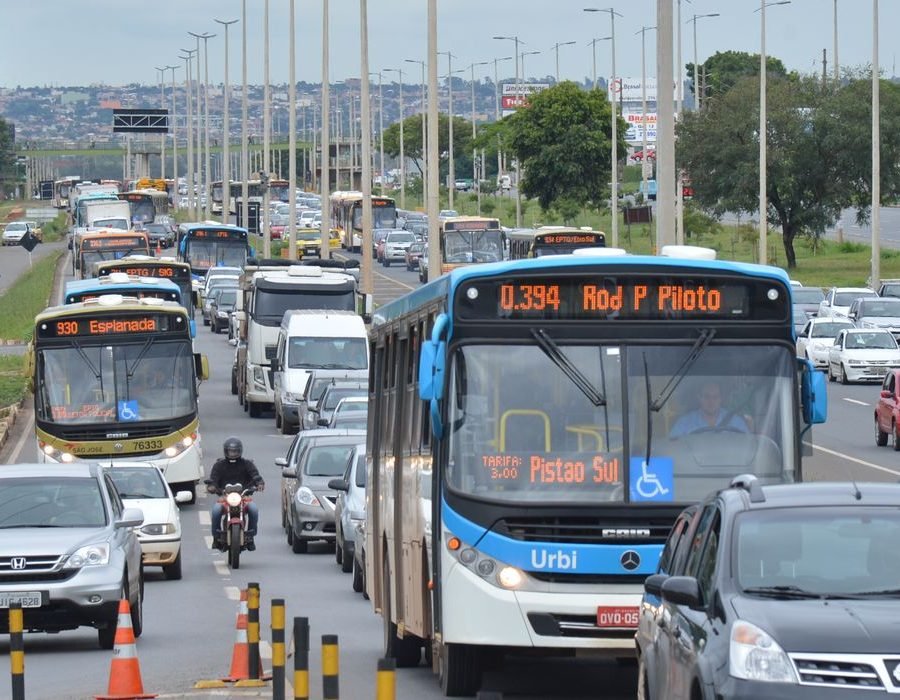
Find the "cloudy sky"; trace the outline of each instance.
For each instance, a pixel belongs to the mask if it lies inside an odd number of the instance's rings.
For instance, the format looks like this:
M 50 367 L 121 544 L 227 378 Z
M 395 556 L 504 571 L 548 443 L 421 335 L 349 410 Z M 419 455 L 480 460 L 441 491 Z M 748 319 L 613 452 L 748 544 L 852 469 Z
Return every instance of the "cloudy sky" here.
M 155 0 L 148 2 L 113 0 L 3 0 L 6 20 L 0 26 L 0 87 L 24 86 L 157 83 L 156 65 L 179 64 L 179 49 L 196 46 L 188 31 L 217 33 L 209 42 L 210 83 L 224 80 L 224 33 L 214 19 L 240 19 L 242 0 Z M 541 51 L 525 60 L 528 77 L 542 77 L 555 74 L 554 42 L 578 42 L 559 48 L 560 78 L 583 79 L 592 74 L 590 38 L 609 36 L 609 14 L 583 12 L 584 6 L 613 7 L 623 15 L 616 22 L 617 73 L 628 77 L 641 75 L 640 27 L 655 25 L 656 0 L 438 0 L 439 50 L 454 52 L 454 68 L 512 55 L 512 42 L 491 40 L 494 35 L 518 35 L 527 51 Z M 767 52 L 799 72 L 821 72 L 822 49 L 827 47 L 829 66 L 832 58 L 834 0 L 792 0 L 788 5 L 772 7 L 767 11 Z M 418 82 L 421 69 L 403 60 L 425 58 L 427 0 L 369 0 L 370 69 L 399 68 L 410 71 L 408 82 Z M 721 13 L 697 22 L 699 60 L 721 49 L 758 52 L 760 39 L 759 0 L 682 0 L 682 22 L 694 14 Z M 330 0 L 331 30 L 331 79 L 337 81 L 359 74 L 359 0 Z M 872 0 L 838 0 L 840 65 L 859 66 L 872 62 Z M 296 1 L 297 80 L 320 81 L 322 0 Z M 286 82 L 288 74 L 288 0 L 270 0 L 270 72 L 272 83 Z M 263 82 L 263 0 L 246 0 L 248 16 L 248 78 L 251 83 Z M 881 2 L 881 67 L 887 75 L 895 74 L 896 49 L 891 37 L 900 23 L 900 2 Z M 241 23 L 230 27 L 231 81 L 240 81 Z M 598 73 L 609 74 L 609 42 L 598 43 Z M 694 48 L 690 23 L 683 31 L 683 62 L 691 62 Z M 647 33 L 648 76 L 654 73 L 655 33 Z M 501 78 L 514 75 L 512 61 L 501 64 Z M 493 67 L 476 67 L 476 77 L 493 74 Z M 446 58 L 440 59 L 441 73 L 446 73 Z

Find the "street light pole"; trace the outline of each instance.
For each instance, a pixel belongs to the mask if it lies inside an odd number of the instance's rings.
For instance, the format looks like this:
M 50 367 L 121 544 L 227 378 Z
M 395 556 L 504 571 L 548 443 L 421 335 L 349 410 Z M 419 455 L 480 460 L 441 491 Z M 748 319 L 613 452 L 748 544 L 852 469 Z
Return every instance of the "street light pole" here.
M 834 0 L 833 5 L 833 53 L 834 75 L 835 83 L 839 83 L 840 77 L 838 51 L 838 0 Z
M 229 110 L 230 94 L 229 71 L 229 34 L 228 29 L 230 25 L 235 23 L 239 20 L 230 20 L 226 21 L 215 19 L 214 21 L 224 26 L 225 71 L 223 117 L 223 137 L 222 198 L 223 202 L 222 223 L 228 225 L 230 218 L 231 203 L 230 148 L 230 127 Z
M 400 122 L 399 126 L 400 148 L 400 182 L 401 186 L 400 195 L 400 208 L 405 210 L 405 161 L 404 138 L 404 113 L 403 90 L 403 73 L 402 69 L 396 68 L 385 68 L 384 72 L 396 72 L 399 77 L 399 110 Z
M 498 40 L 514 40 L 515 75 L 515 88 L 514 103 L 518 107 L 521 96 L 520 72 L 519 65 L 520 60 L 519 45 L 521 43 L 517 35 L 513 36 L 494 36 L 493 39 Z M 521 229 L 521 198 L 519 182 L 520 177 L 520 167 L 518 157 L 516 160 L 516 227 Z
M 649 161 L 648 152 L 648 144 L 647 133 L 648 129 L 647 118 L 646 64 L 645 55 L 645 35 L 647 31 L 656 30 L 655 26 L 651 27 L 643 26 L 639 31 L 634 34 L 641 34 L 641 67 L 642 99 L 642 115 L 641 120 L 642 142 L 641 172 L 642 178 L 642 191 L 646 197 L 649 191 L 648 186 L 648 170 L 647 165 Z
M 192 131 L 193 115 L 191 87 L 192 75 L 192 57 L 196 50 L 180 49 L 188 55 L 180 57 L 185 61 L 186 72 L 185 93 L 187 107 L 186 111 L 187 117 L 186 127 L 187 139 L 187 178 L 188 184 L 187 188 L 188 214 L 191 219 L 196 219 L 196 213 L 194 201 L 194 181 L 195 175 L 194 170 L 193 135 Z
M 268 182 L 271 172 L 271 105 L 269 39 L 269 0 L 264 1 L 264 88 L 263 119 L 263 171 L 261 179 L 262 201 L 261 209 L 263 233 L 263 249 L 265 258 L 271 257 L 270 212 L 269 213 L 270 194 Z
M 453 135 L 454 131 L 453 118 L 453 77 L 452 62 L 453 54 L 449 51 L 444 52 L 439 52 L 439 55 L 446 55 L 448 59 L 448 138 L 449 142 L 448 151 L 448 208 L 453 210 L 454 202 L 455 180 L 454 151 Z
M 555 78 L 557 85 L 560 81 L 559 60 L 559 47 L 562 46 L 573 45 L 577 42 L 573 41 L 568 41 L 566 42 L 559 42 L 555 43 L 553 47 L 555 51 Z
M 871 288 L 879 290 L 880 282 L 880 208 L 881 204 L 880 169 L 880 93 L 879 48 L 879 7 L 878 0 L 873 0 L 873 38 L 871 118 L 872 124 L 871 149 L 872 175 L 871 203 L 872 217 L 871 274 Z
M 242 117 L 241 140 L 241 200 L 242 216 L 241 220 L 243 228 L 249 228 L 249 212 L 248 191 L 249 169 L 249 145 L 248 122 L 248 101 L 247 92 L 248 88 L 247 69 L 248 58 L 247 45 L 247 15 L 246 6 L 247 0 L 242 0 Z
M 374 291 L 373 269 L 371 256 L 373 219 L 372 202 L 372 175 L 371 171 L 372 157 L 368 41 L 367 0 L 360 0 L 361 66 L 360 70 L 361 80 L 360 107 L 361 111 L 362 137 L 362 203 L 361 282 L 360 286 L 366 306 L 364 313 L 371 313 L 370 305 Z M 352 250 L 353 234 L 351 229 L 349 242 Z
M 767 131 L 766 94 L 767 74 L 765 36 L 766 25 L 765 14 L 766 7 L 789 4 L 791 0 L 782 0 L 775 2 L 767 2 L 760 0 L 760 18 L 761 22 L 760 53 L 759 144 L 759 236 L 758 259 L 760 264 L 767 265 L 767 228 L 768 224 L 767 187 Z
M 175 70 L 181 66 L 167 65 L 165 68 L 172 71 L 171 84 L 171 102 L 172 104 L 171 117 L 173 144 L 173 180 L 174 184 L 173 201 L 173 205 L 177 201 L 178 191 L 178 167 L 177 160 L 178 156 L 177 139 L 176 109 L 175 86 Z
M 494 70 L 495 104 L 495 122 L 500 122 L 500 92 L 498 72 L 498 63 L 507 60 L 512 60 L 512 57 L 493 58 Z M 498 137 L 497 158 L 497 184 L 499 190 L 500 177 L 502 174 L 502 156 L 499 139 Z
M 217 36 L 209 33 L 200 34 L 187 32 L 197 39 L 198 55 L 199 59 L 199 43 L 202 38 L 204 45 L 203 51 L 204 61 L 203 102 L 203 145 L 200 140 L 201 135 L 198 123 L 198 146 L 201 152 L 205 150 L 202 170 L 203 174 L 201 191 L 202 197 L 201 203 L 204 214 L 204 218 L 209 219 L 210 205 L 210 195 L 209 191 L 210 173 L 209 126 L 208 81 L 208 39 Z M 198 83 L 198 112 L 200 107 L 200 87 Z M 200 170 L 200 159 L 198 154 L 198 170 Z M 198 77 L 199 75 L 199 60 L 198 61 Z
M 296 67 L 295 46 L 296 42 L 295 7 L 295 0 L 290 0 L 289 5 L 289 103 L 288 126 L 289 149 L 288 160 L 289 199 L 288 248 L 289 260 L 297 260 L 296 221 L 296 169 Z M 330 245 L 330 241 L 326 238 L 320 238 L 320 246 Z
M 439 192 L 438 93 L 437 12 L 437 0 L 428 0 L 427 13 L 428 107 L 427 133 L 428 161 L 427 165 L 428 185 L 427 213 L 428 219 L 428 280 L 435 280 L 441 273 L 440 244 L 438 230 Z
M 424 61 L 409 59 L 405 59 L 405 62 L 419 64 L 421 68 L 421 139 L 422 169 L 423 205 L 427 200 L 428 189 L 427 166 L 427 149 L 426 144 L 427 140 L 426 125 L 426 114 L 427 110 L 426 101 L 426 79 L 425 74 L 426 62 Z
M 478 166 L 477 149 L 474 144 L 477 134 L 475 119 L 475 84 L 474 69 L 476 66 L 489 65 L 488 61 L 474 62 L 470 65 L 471 75 L 471 114 L 472 128 L 473 150 L 473 185 L 476 189 L 477 203 L 477 214 L 481 216 L 481 194 L 480 179 L 478 173 Z
M 708 13 L 706 14 L 694 14 L 692 18 L 689 22 L 693 23 L 693 49 L 694 53 L 693 70 L 694 109 L 699 111 L 702 101 L 702 96 L 700 91 L 699 78 L 699 73 L 697 47 L 697 19 L 716 17 L 720 16 L 720 13 Z
M 320 180 L 321 190 L 321 234 L 320 239 L 323 243 L 320 252 L 325 258 L 330 258 L 330 240 L 331 220 L 330 197 L 330 120 L 329 49 L 329 0 L 322 0 L 323 8 L 322 39 L 322 66 L 321 95 L 322 111 L 321 126 L 322 130 L 321 139 L 321 156 L 320 160 L 321 176 Z M 326 240 L 329 244 L 325 245 Z
M 611 223 L 612 243 L 614 247 L 618 247 L 618 135 L 618 107 L 616 97 L 616 62 L 615 39 L 615 16 L 623 16 L 612 8 L 584 8 L 584 12 L 606 12 L 610 13 L 611 31 L 610 37 L 611 43 L 611 137 Z
M 664 246 L 677 242 L 675 219 L 676 192 L 674 114 L 673 28 L 673 3 L 669 0 L 657 0 L 657 62 L 657 141 L 656 178 L 658 185 L 656 234 L 657 250 L 662 250 Z
M 164 132 L 160 137 L 161 150 L 160 155 L 160 179 L 165 180 L 165 164 L 166 152 L 165 145 L 166 135 Z M 168 67 L 155 67 L 155 70 L 159 71 L 160 99 L 160 107 L 165 110 L 164 79 L 164 74 Z

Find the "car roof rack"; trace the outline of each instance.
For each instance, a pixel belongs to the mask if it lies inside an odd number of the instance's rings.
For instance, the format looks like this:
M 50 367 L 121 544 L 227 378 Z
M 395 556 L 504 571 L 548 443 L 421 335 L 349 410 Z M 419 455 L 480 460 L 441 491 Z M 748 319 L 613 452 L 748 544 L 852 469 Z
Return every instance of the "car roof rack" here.
M 765 502 L 766 500 L 761 484 L 756 476 L 748 473 L 739 475 L 733 478 L 729 487 L 742 489 L 748 492 L 751 503 L 756 503 Z

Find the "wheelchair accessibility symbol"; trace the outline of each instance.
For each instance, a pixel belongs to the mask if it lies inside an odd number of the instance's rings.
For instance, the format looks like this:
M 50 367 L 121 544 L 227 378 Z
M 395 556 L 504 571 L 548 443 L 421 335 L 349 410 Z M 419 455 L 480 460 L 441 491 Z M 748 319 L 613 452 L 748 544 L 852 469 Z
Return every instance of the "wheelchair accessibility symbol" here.
M 663 457 L 651 457 L 649 463 L 642 457 L 632 457 L 630 465 L 630 497 L 632 501 L 656 501 L 665 502 L 674 500 L 673 485 L 673 462 L 671 458 Z
M 137 401 L 132 400 L 128 401 L 123 400 L 118 402 L 118 417 L 120 421 L 127 422 L 140 420 L 138 405 Z

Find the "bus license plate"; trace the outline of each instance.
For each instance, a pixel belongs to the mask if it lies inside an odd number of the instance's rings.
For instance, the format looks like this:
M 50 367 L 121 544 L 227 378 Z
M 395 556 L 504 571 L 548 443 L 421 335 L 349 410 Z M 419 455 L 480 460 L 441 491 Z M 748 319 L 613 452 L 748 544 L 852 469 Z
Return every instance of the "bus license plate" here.
M 639 619 L 639 608 L 636 606 L 598 606 L 597 613 L 597 627 L 602 628 L 637 628 Z
M 36 608 L 41 606 L 42 598 L 40 591 L 28 591 L 26 592 L 10 592 L 0 593 L 0 609 L 9 609 L 10 603 L 19 602 L 22 608 Z

